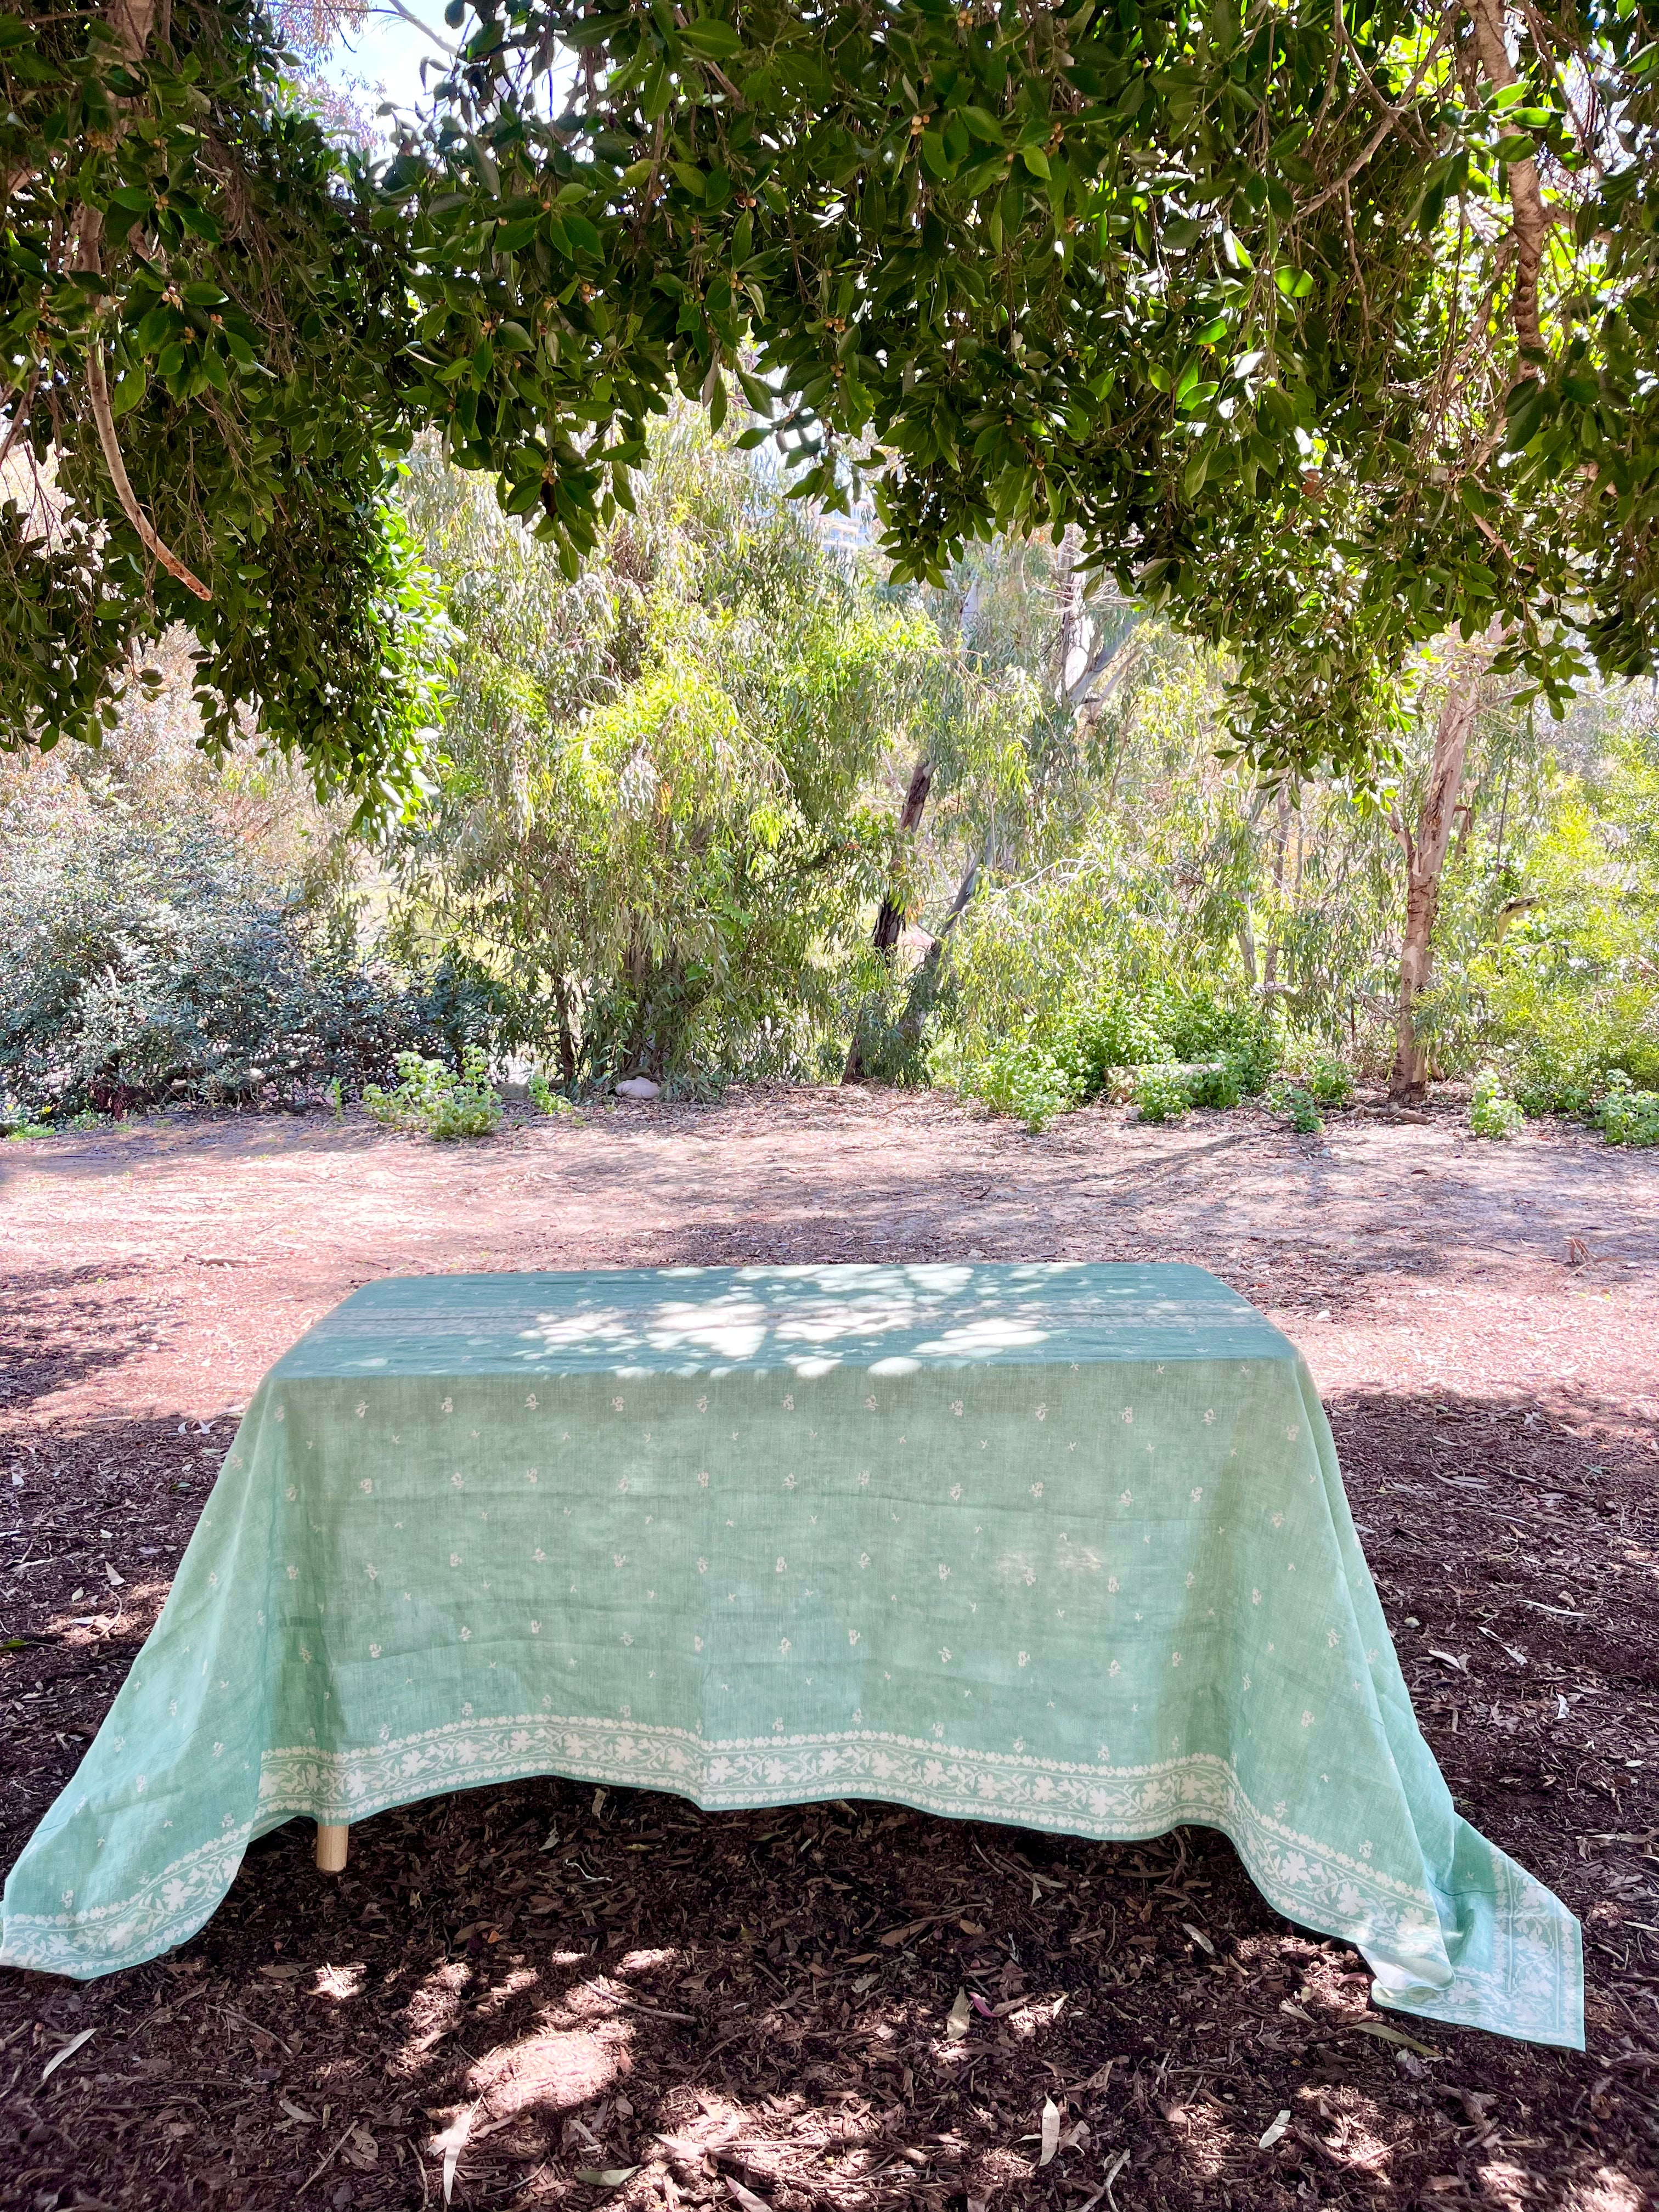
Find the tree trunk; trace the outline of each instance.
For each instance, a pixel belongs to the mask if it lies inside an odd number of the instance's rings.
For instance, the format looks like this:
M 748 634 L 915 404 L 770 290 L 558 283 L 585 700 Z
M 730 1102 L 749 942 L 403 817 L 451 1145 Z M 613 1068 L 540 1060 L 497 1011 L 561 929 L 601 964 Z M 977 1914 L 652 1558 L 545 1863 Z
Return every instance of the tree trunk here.
M 1407 859 L 1407 887 L 1396 1020 L 1396 1054 L 1389 1086 L 1389 1098 L 1404 1103 L 1422 1098 L 1428 1079 L 1427 1052 L 1417 1034 L 1414 1007 L 1431 979 L 1433 931 L 1443 872 L 1463 780 L 1468 746 L 1479 705 L 1482 678 L 1500 639 L 1496 625 L 1483 640 L 1461 648 L 1454 659 L 1436 728 L 1431 773 L 1419 811 L 1415 836 L 1397 815 L 1393 824 Z
M 924 757 L 915 767 L 898 817 L 896 830 L 901 837 L 913 833 L 920 822 L 930 789 L 933 769 L 932 762 Z M 890 964 L 904 921 L 903 902 L 890 890 L 879 908 L 872 939 L 876 952 Z M 863 1080 L 866 1075 L 861 1043 L 862 1016 L 849 1048 L 842 1080 L 844 1085 Z

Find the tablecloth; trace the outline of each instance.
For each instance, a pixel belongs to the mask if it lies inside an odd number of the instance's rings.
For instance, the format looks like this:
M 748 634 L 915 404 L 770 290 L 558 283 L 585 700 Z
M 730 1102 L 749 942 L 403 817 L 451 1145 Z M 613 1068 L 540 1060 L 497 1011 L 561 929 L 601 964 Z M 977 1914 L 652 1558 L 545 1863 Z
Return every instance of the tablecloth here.
M 859 1797 L 1098 1838 L 1145 1839 L 1189 1821 L 1224 1832 L 1266 1899 L 1292 1921 L 1355 1943 L 1371 1965 L 1378 2000 L 1427 2019 L 1580 2047 L 1583 1977 L 1577 1923 L 1556 1898 L 1461 1819 L 1419 1732 L 1353 1527 L 1321 1403 L 1294 1346 L 1234 1291 L 1196 1267 L 1063 1264 L 769 1267 L 435 1277 L 375 1282 L 343 1302 L 276 1364 L 247 1410 L 154 1631 L 74 1779 L 42 1821 L 5 1884 L 0 1962 L 91 1978 L 159 1954 L 204 1923 L 253 1838 L 297 1814 L 344 1823 L 435 1793 L 541 1772 L 675 1791 L 710 1809 Z

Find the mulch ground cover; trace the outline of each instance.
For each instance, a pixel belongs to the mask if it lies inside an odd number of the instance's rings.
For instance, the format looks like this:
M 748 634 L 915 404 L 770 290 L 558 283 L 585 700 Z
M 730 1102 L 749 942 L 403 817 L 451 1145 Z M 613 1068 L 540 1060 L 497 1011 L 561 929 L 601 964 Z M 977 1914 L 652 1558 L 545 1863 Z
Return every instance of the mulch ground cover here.
M 1273 1914 L 1218 1835 L 1186 1829 L 1139 1846 L 1104 1846 L 863 1802 L 708 1816 L 675 1798 L 547 1780 L 423 1802 L 356 1828 L 344 1877 L 317 1875 L 305 1821 L 263 1839 L 207 1928 L 168 1959 L 89 1985 L 0 1972 L 0 2203 L 46 2212 L 77 2208 L 539 2206 L 1054 2207 L 1068 2212 L 1355 2205 L 1643 2212 L 1659 2181 L 1659 1465 L 1636 1436 L 1445 1391 L 1341 1394 L 1329 1406 L 1357 1520 L 1425 1730 L 1464 1814 L 1559 1892 L 1585 1926 L 1589 2053 L 1556 2053 L 1378 2011 L 1358 1954 Z M 28 1423 L 30 1404 L 95 1354 L 111 1309 L 70 1272 L 47 1317 L 19 1302 L 6 1319 L 0 1481 L 16 1565 L 0 1609 L 0 1857 L 9 1862 L 70 1775 L 153 1622 L 231 1427 L 159 1419 L 47 1430 Z M 138 1294 L 120 1312 L 125 1342 L 144 1319 Z

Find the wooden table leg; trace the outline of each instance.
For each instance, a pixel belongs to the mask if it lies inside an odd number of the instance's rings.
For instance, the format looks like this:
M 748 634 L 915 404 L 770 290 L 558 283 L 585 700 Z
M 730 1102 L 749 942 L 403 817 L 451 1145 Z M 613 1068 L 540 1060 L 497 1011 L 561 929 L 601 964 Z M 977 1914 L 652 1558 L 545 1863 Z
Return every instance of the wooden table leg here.
M 345 1870 L 348 1855 L 349 1826 L 318 1823 L 316 1830 L 315 1862 L 318 1869 L 323 1873 L 337 1874 Z

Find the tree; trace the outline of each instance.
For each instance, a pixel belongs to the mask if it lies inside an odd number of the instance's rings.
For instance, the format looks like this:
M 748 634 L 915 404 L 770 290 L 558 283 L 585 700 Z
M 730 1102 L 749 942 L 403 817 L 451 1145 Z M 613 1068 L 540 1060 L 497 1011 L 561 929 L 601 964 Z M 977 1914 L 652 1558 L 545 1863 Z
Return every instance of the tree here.
M 1427 636 L 1510 626 L 1499 662 L 1559 702 L 1589 654 L 1608 672 L 1650 667 L 1659 615 L 1659 68 L 1643 0 L 1125 0 L 1112 10 L 908 0 L 708 0 L 701 10 L 582 0 L 451 0 L 459 53 L 374 178 L 286 107 L 269 31 L 246 0 L 195 1 L 131 63 L 108 19 L 14 18 L 5 46 L 9 374 L 40 457 L 58 452 L 73 555 L 12 523 L 9 559 L 33 612 L 3 640 L 0 689 L 14 742 L 66 708 L 91 728 L 154 609 L 190 614 L 210 644 L 204 683 L 255 705 L 275 734 L 331 761 L 323 690 L 296 684 L 262 628 L 342 568 L 356 635 L 396 635 L 396 565 L 369 489 L 370 457 L 427 421 L 575 567 L 629 492 L 648 421 L 678 389 L 722 421 L 733 388 L 796 464 L 802 493 L 833 502 L 867 469 L 900 575 L 933 578 L 973 538 L 1077 526 L 1086 565 L 1237 653 L 1238 744 L 1273 770 L 1363 763 L 1388 735 L 1395 676 Z M 143 415 L 125 443 L 139 510 L 216 595 L 193 611 L 176 579 L 156 577 L 89 436 L 98 337 Z M 297 465 L 318 530 L 252 535 Z M 80 206 L 106 215 L 102 268 L 70 266 Z M 391 736 L 365 708 L 339 764 L 359 775 Z M 258 252 L 245 201 L 283 249 Z

